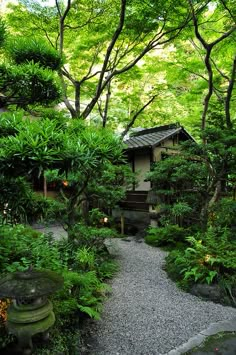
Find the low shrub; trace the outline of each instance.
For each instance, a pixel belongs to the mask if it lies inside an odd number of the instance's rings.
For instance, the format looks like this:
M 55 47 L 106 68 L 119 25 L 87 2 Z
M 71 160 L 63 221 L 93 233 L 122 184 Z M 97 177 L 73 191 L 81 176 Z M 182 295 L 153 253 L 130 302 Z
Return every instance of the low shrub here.
M 27 260 L 27 257 L 30 257 L 32 250 L 30 246 L 40 235 L 40 233 L 22 225 L 12 226 L 6 225 L 2 225 L 0 228 L 0 236 L 1 240 L 0 249 L 0 267 L 1 273 L 5 272 L 14 271 L 16 270 L 12 270 L 13 265 L 17 265 L 20 267 L 16 269 L 24 270 L 28 266 L 24 264 L 24 260 Z
M 94 226 L 101 227 L 103 223 L 105 217 L 106 218 L 108 219 L 107 215 L 101 211 L 97 208 L 93 208 L 93 209 L 89 211 L 89 218 L 88 216 L 89 224 L 90 226 Z
M 231 232 L 233 237 L 235 238 L 236 222 L 235 223 L 236 207 L 236 201 L 232 199 L 227 198 L 223 198 L 225 199 L 222 199 L 216 204 L 212 207 L 210 213 L 209 220 L 212 226 L 216 228 L 228 228 Z
M 109 279 L 113 277 L 114 275 L 118 270 L 118 263 L 112 260 L 105 258 L 101 263 L 97 271 L 100 279 L 103 280 Z
M 60 219 L 65 215 L 65 204 L 59 201 L 52 199 L 43 197 L 42 195 L 33 191 L 30 183 L 23 178 L 5 178 L 0 176 L 1 191 L 0 198 L 0 215 L 2 224 L 9 224 L 16 225 L 19 223 L 32 223 L 43 219 L 48 221 Z
M 39 335 L 34 337 L 34 350 L 33 354 L 42 355 L 50 355 L 55 354 L 59 355 L 66 354 L 75 354 L 79 353 L 78 350 L 80 335 L 78 331 L 72 327 L 63 330 L 63 333 L 55 324 L 51 330 L 52 335 L 47 341 L 46 345 L 45 347 L 45 342 L 42 342 L 42 337 Z
M 98 279 L 96 271 L 79 272 L 67 270 L 62 273 L 64 280 L 64 285 L 63 289 L 59 290 L 53 299 L 54 306 L 58 319 L 58 323 L 63 327 L 71 323 L 71 318 L 77 314 L 77 317 L 81 313 L 85 313 L 91 317 L 97 319 L 99 318 L 102 304 L 108 286 Z
M 158 247 L 165 246 L 176 246 L 177 243 L 184 243 L 185 241 L 186 236 L 189 232 L 185 229 L 176 225 L 168 225 L 164 227 L 150 227 L 145 238 L 145 242 L 150 245 Z
M 236 242 L 231 241 L 231 234 L 228 229 L 218 229 L 210 227 L 204 235 L 196 234 L 195 236 L 187 237 L 186 239 L 190 246 L 182 250 L 174 250 L 169 253 L 166 260 L 166 269 L 170 277 L 176 281 L 177 281 L 180 286 L 186 289 L 190 289 L 193 285 L 198 283 L 211 285 L 212 284 L 219 284 L 223 291 L 231 298 L 232 304 L 236 304 L 234 299 L 236 291 Z
M 1 239 L 0 252 L 0 269 L 2 275 L 9 272 L 22 271 L 27 269 L 31 264 L 37 270 L 49 269 L 57 272 L 63 276 L 64 280 L 64 287 L 52 296 L 56 318 L 56 322 L 53 328 L 53 333 L 57 334 L 57 341 L 53 339 L 43 349 L 39 344 L 39 350 L 37 347 L 37 354 L 47 354 L 56 353 L 59 348 L 61 352 L 67 351 L 70 341 L 68 336 L 66 341 L 64 335 L 64 329 L 70 329 L 72 335 L 78 327 L 78 320 L 88 316 L 98 319 L 100 315 L 103 300 L 110 288 L 104 283 L 104 279 L 111 277 L 115 271 L 115 264 L 111 260 L 105 248 L 101 249 L 101 244 L 106 236 L 111 236 L 111 231 L 105 227 L 100 229 L 83 226 L 76 235 L 75 242 L 65 240 L 55 241 L 50 234 L 41 234 L 29 228 L 22 225 L 18 225 L 14 227 L 6 225 L 0 227 L 0 235 Z M 4 347 L 8 341 L 3 341 L 2 338 L 8 339 L 4 325 L 0 330 L 0 348 Z
M 91 226 L 87 226 L 83 224 L 77 224 L 75 225 L 74 225 L 72 230 L 70 230 L 70 238 L 79 248 L 83 247 L 87 247 L 94 248 L 98 251 L 100 251 L 104 250 L 104 242 L 106 238 L 109 238 L 117 236 L 117 232 L 115 230 L 105 227 L 99 228 Z

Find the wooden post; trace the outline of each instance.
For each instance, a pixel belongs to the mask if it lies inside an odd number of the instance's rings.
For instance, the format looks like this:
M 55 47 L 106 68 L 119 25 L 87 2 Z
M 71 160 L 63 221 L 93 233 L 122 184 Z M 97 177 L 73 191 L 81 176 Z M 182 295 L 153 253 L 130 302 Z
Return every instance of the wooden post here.
M 125 213 L 121 212 L 121 235 L 124 235 L 124 214 Z
M 44 187 L 43 194 L 46 199 L 47 195 L 47 180 L 45 176 L 44 176 L 43 180 L 44 184 Z

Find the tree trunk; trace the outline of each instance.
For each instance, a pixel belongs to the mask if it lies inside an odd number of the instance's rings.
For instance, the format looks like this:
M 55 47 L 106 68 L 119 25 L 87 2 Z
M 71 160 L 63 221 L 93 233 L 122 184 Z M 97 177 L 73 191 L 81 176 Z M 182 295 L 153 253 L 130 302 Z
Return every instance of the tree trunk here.
M 204 232 L 207 228 L 208 218 L 208 209 L 209 203 L 208 198 L 206 202 L 205 201 L 201 209 L 200 216 L 200 220 L 201 228 Z
M 231 77 L 229 83 L 225 100 L 225 106 L 226 124 L 227 128 L 231 129 L 232 127 L 231 117 L 230 112 L 230 104 L 235 81 L 236 73 L 236 57 L 235 55 L 232 68 Z
M 83 199 L 81 203 L 80 204 L 80 208 L 83 221 L 87 226 L 89 223 L 89 202 L 87 196 L 86 197 L 83 193 Z
M 222 184 L 221 179 L 219 179 L 216 184 L 214 193 L 210 201 L 209 202 L 209 208 L 211 208 L 218 200 L 219 202 L 220 196 L 221 198 Z
M 47 195 L 47 180 L 45 176 L 43 176 L 43 195 L 46 199 Z
M 104 112 L 102 116 L 102 127 L 105 128 L 106 126 L 108 115 L 108 109 L 110 100 L 111 92 L 111 80 L 107 85 L 107 89 L 105 105 Z

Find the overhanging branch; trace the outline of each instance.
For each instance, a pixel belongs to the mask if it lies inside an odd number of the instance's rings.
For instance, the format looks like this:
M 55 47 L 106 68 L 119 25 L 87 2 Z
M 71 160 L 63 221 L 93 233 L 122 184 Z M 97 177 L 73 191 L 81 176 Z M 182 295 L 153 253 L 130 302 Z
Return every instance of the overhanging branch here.
M 153 95 L 155 96 L 152 96 L 150 100 L 143 105 L 133 116 L 131 120 L 128 124 L 125 129 L 121 134 L 121 138 L 125 138 L 124 137 L 128 132 L 135 122 L 138 117 L 145 109 L 147 107 L 154 101 L 157 96 L 158 95 Z

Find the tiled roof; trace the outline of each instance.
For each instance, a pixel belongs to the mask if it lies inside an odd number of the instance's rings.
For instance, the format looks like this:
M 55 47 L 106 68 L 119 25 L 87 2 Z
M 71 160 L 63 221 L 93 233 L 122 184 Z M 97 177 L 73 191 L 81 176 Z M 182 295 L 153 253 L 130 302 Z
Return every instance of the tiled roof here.
M 123 142 L 128 146 L 127 149 L 143 148 L 147 147 L 151 147 L 155 146 L 160 143 L 167 138 L 172 136 L 181 131 L 183 131 L 183 127 L 178 127 L 173 125 L 169 125 L 169 126 L 156 127 L 151 129 L 146 129 L 137 133 L 133 136 Z

